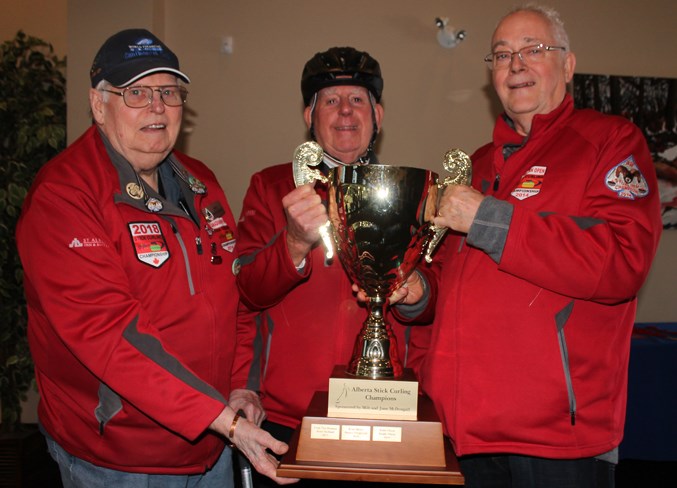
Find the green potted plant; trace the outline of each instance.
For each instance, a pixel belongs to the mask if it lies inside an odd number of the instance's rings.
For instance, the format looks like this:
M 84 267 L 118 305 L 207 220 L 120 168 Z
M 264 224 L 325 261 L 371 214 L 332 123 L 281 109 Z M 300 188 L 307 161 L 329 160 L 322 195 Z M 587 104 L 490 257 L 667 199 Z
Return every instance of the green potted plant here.
M 19 31 L 13 40 L 6 41 L 0 45 L 0 259 L 1 266 L 0 283 L 0 440 L 6 452 L 7 442 L 16 444 L 20 450 L 27 448 L 20 431 L 36 431 L 35 426 L 25 429 L 21 422 L 21 404 L 34 381 L 34 373 L 27 340 L 27 315 L 23 290 L 23 273 L 15 243 L 14 232 L 24 198 L 39 168 L 51 158 L 66 147 L 66 82 L 64 74 L 65 59 L 56 56 L 51 45 L 44 41 Z M 1 479 L 14 479 L 20 484 L 21 471 L 14 473 L 0 473 Z

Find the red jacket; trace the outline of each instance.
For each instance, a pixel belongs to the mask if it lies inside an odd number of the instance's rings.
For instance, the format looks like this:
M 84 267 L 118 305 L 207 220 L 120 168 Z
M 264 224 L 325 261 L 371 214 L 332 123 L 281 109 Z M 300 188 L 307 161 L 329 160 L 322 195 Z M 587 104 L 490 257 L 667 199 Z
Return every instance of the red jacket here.
M 41 170 L 27 198 L 16 235 L 24 269 L 29 318 L 28 334 L 40 393 L 39 418 L 46 431 L 69 453 L 97 465 L 123 471 L 166 474 L 199 473 L 215 463 L 225 443 L 205 430 L 224 407 L 230 391 L 230 373 L 233 360 L 237 296 L 233 272 L 234 220 L 225 197 L 212 172 L 201 163 L 175 151 L 172 156 L 176 164 L 207 186 L 204 194 L 193 193 L 185 183 L 180 183 L 189 208 L 193 207 L 199 226 L 183 211 L 166 201 L 161 212 L 150 213 L 141 198 L 133 198 L 138 184 L 131 167 L 119 156 L 112 162 L 98 132 L 94 126 Z M 210 264 L 212 246 L 223 261 L 220 265 Z M 214 224 L 220 213 L 225 226 Z
M 248 387 L 260 392 L 269 420 L 294 428 L 300 423 L 314 392 L 327 390 L 329 378 L 335 365 L 347 365 L 352 356 L 356 338 L 367 316 L 366 308 L 359 304 L 351 289 L 351 282 L 337 257 L 325 264 L 324 249 L 318 245 L 306 259 L 306 267 L 303 273 L 298 272 L 288 254 L 286 242 L 286 217 L 280 200 L 294 188 L 291 163 L 271 167 L 254 175 L 244 200 L 242 213 L 238 226 L 238 245 L 241 267 L 238 277 L 238 284 L 243 302 L 252 309 L 262 311 L 258 314 L 242 312 L 238 325 L 238 347 L 233 387 Z M 398 323 L 389 312 L 386 320 L 391 323 L 397 340 L 400 358 L 404 366 L 414 369 L 418 359 L 407 355 L 407 338 L 417 327 L 406 327 Z M 326 199 L 326 187 L 317 183 L 316 188 L 322 197 Z
M 423 387 L 436 404 L 458 455 L 485 453 L 512 453 L 552 458 L 572 458 L 596 456 L 614 449 L 622 439 L 625 412 L 629 347 L 636 306 L 636 296 L 649 271 L 661 230 L 658 194 L 654 167 L 642 133 L 626 119 L 602 115 L 590 110 L 574 110 L 570 96 L 552 113 L 535 117 L 527 142 L 506 160 L 503 155 L 504 144 L 522 144 L 522 139 L 502 117 L 496 123 L 493 141 L 473 154 L 473 186 L 492 198 L 484 200 L 465 242 L 451 234 L 438 258 L 444 260 L 432 340 L 422 371 Z

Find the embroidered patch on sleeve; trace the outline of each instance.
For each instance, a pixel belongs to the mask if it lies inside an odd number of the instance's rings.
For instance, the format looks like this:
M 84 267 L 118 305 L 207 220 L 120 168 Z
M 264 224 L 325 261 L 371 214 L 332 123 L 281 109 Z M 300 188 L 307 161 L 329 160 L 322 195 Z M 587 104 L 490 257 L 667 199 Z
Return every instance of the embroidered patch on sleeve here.
M 631 200 L 644 197 L 649 194 L 649 189 L 646 180 L 635 162 L 633 156 L 629 157 L 611 169 L 606 176 L 606 186 L 614 192 L 616 192 L 618 197 Z
M 159 268 L 170 256 L 165 239 L 160 226 L 159 222 L 131 222 L 128 225 L 135 252 L 138 260 L 153 267 Z

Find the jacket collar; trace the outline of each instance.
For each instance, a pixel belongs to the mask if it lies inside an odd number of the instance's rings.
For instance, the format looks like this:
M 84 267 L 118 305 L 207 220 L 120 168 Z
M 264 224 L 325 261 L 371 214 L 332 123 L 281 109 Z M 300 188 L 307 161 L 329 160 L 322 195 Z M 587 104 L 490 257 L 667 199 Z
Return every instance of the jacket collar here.
M 572 96 L 567 93 L 559 106 L 549 113 L 535 115 L 532 122 L 530 133 L 525 137 L 519 134 L 515 131 L 513 121 L 504 113 L 499 116 L 493 132 L 493 142 L 494 146 L 501 147 L 508 145 L 515 145 L 522 146 L 532 139 L 537 139 L 544 136 L 547 136 L 554 127 L 559 127 L 559 122 L 564 119 L 570 116 L 574 109 Z

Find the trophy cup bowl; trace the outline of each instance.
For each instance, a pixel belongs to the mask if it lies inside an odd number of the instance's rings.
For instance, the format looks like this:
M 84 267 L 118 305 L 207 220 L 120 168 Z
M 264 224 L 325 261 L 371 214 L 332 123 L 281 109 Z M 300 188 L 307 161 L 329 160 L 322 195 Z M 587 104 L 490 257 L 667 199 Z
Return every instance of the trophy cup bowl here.
M 333 238 L 339 258 L 349 276 L 365 293 L 368 316 L 357 339 L 352 358 L 346 372 L 351 376 L 374 378 L 398 378 L 403 374 L 403 368 L 397 352 L 396 339 L 385 316 L 389 296 L 406 281 L 417 265 L 433 235 L 432 221 L 437 209 L 438 178 L 435 172 L 419 168 L 372 164 L 368 165 L 340 166 L 330 170 L 328 212 Z

